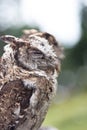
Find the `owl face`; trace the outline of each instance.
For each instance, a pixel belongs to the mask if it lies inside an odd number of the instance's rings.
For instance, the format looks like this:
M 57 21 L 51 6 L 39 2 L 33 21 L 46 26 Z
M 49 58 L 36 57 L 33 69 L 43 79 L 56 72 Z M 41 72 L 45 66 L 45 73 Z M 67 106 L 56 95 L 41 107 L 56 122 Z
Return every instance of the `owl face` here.
M 22 38 L 17 38 L 13 36 L 5 35 L 7 36 L 2 36 L 1 39 L 5 42 L 9 44 L 5 46 L 4 51 L 5 49 L 5 54 L 9 53 L 9 58 L 10 56 L 15 60 L 13 60 L 15 65 L 16 64 L 21 67 L 23 68 L 31 71 L 32 70 L 42 70 L 48 72 L 52 72 L 56 69 L 58 72 L 60 68 L 58 68 L 60 61 L 59 63 L 60 58 L 59 56 L 61 55 L 57 54 L 59 52 L 58 48 L 59 49 L 58 45 L 54 37 L 47 33 L 36 33 L 34 34 L 28 35 L 28 38 L 27 36 L 26 40 Z

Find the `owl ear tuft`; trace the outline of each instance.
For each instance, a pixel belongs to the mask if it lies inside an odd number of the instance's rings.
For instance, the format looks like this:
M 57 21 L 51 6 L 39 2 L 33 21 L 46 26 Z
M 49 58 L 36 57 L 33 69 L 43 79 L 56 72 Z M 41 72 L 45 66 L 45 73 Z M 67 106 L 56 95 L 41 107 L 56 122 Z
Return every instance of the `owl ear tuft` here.
M 48 40 L 49 42 L 49 44 L 51 44 L 55 46 L 58 46 L 58 44 L 54 36 L 46 32 L 45 33 L 44 32 L 42 36 Z
M 9 44 L 10 43 L 14 43 L 14 42 L 16 39 L 16 37 L 9 35 L 2 35 L 4 36 L 0 36 L 0 39 L 4 42 Z
M 28 41 L 22 40 L 24 39 L 13 37 L 15 36 L 7 35 L 2 35 L 4 36 L 0 36 L 0 39 L 4 42 L 8 44 L 13 44 L 19 47 L 24 45 L 28 43 Z

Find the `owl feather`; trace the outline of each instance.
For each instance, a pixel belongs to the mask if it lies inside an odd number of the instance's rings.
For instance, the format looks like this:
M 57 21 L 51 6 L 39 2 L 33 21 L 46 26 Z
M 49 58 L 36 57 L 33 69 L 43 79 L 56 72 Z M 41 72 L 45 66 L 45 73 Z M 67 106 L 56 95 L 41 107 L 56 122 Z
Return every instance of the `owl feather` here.
M 55 38 L 51 34 L 40 32 L 36 30 L 32 29 L 33 30 L 24 30 L 24 35 L 20 38 L 8 35 L 2 36 L 0 38 L 3 41 L 8 44 L 4 47 L 4 52 L 0 60 L 0 130 L 38 130 L 42 123 L 48 110 L 50 102 L 51 102 L 56 92 L 57 85 L 57 81 L 56 79 L 60 71 L 61 61 L 63 57 L 62 49 L 59 45 Z

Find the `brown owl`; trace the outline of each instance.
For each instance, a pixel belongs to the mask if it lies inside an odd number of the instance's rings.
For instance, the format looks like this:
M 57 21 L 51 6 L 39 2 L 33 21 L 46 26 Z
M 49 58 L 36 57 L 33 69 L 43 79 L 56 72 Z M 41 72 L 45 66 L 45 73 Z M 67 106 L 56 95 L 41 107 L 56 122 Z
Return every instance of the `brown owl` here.
M 38 130 L 42 123 L 44 119 L 48 109 L 50 103 L 56 91 L 56 86 L 57 82 L 56 79 L 60 71 L 60 63 L 63 56 L 62 50 L 55 39 L 51 34 L 39 32 L 39 31 L 33 29 L 31 30 L 24 30 L 24 34 L 21 38 L 17 38 L 13 36 L 8 35 L 2 36 L 0 38 L 2 40 L 7 44 L 4 48 L 4 53 L 1 58 L 0 61 L 0 130 Z

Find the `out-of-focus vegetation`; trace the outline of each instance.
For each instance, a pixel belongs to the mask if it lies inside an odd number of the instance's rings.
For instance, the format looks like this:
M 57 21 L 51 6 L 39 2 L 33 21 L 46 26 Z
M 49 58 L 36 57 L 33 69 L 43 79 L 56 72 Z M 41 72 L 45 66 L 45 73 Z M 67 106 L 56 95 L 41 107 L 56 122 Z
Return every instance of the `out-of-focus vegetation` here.
M 62 63 L 62 71 L 59 77 L 58 78 L 59 83 L 58 94 L 56 98 L 56 103 L 54 103 L 51 107 L 49 111 L 46 119 L 44 123 L 44 125 L 52 125 L 58 128 L 60 129 L 58 130 L 87 130 L 87 7 L 83 7 L 83 8 L 80 15 L 81 19 L 82 35 L 79 41 L 74 47 L 70 48 L 65 48 L 65 58 Z M 0 35 L 6 35 L 4 34 L 18 36 L 19 38 L 22 34 L 22 30 L 24 29 L 28 29 L 33 28 L 39 29 L 39 27 L 35 26 L 30 26 L 26 25 L 22 27 L 14 26 L 16 27 L 11 27 L 7 29 L 1 29 L 5 26 L 4 25 L 2 26 L 3 23 L 1 22 L 2 20 L 0 19 L 0 27 L 2 27 L 0 30 Z M 3 51 L 3 47 L 5 44 L 1 42 L 0 43 L 0 56 L 2 55 Z M 4 0 L 0 0 L 2 3 L 3 1 Z
M 54 126 L 60 130 L 87 130 L 87 92 L 85 93 L 84 93 L 77 95 L 73 96 L 75 97 L 70 98 L 64 102 L 63 102 L 60 104 L 53 104 L 48 112 L 46 119 L 47 120 L 45 120 L 43 125 L 45 125 L 50 126 L 50 125 Z
M 47 125 L 47 126 L 51 125 L 56 127 L 60 130 L 87 130 L 87 7 L 84 7 L 81 13 L 82 27 L 82 35 L 80 41 L 72 48 L 66 49 L 65 52 L 66 57 L 63 62 L 62 67 L 62 71 L 60 76 L 59 77 L 59 84 L 58 96 L 57 96 L 60 100 L 54 104 L 51 107 L 47 115 L 47 117 L 43 125 Z
M 79 41 L 74 47 L 70 48 L 66 48 L 65 50 L 65 54 L 66 58 L 64 60 L 62 64 L 62 72 L 59 78 L 59 83 L 63 86 L 69 89 L 66 90 L 74 91 L 74 93 L 77 89 L 77 94 L 81 89 L 81 91 L 83 90 L 87 90 L 87 7 L 83 7 L 82 11 L 81 12 L 81 17 L 82 23 L 81 21 L 82 25 L 81 23 L 82 31 L 82 35 Z

